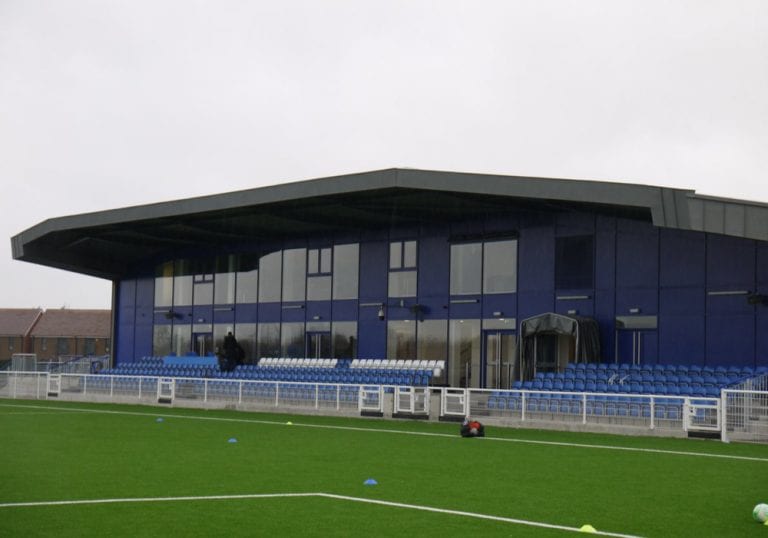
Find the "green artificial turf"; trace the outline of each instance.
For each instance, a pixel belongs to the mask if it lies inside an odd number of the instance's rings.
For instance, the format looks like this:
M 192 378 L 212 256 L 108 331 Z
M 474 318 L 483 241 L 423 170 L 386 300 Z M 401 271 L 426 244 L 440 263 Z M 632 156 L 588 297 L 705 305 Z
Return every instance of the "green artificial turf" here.
M 602 531 L 653 537 L 768 536 L 768 528 L 751 521 L 751 509 L 757 502 L 768 502 L 768 447 L 697 440 L 648 438 L 491 428 L 486 439 L 461 439 L 456 424 L 296 416 L 200 410 L 0 400 L 0 437 L 4 454 L 0 460 L 0 503 L 67 500 L 291 493 L 324 493 L 490 515 L 572 527 L 589 524 Z M 50 506 L 0 507 L 0 536 L 535 536 L 567 536 L 565 531 L 323 497 L 202 500 Z M 754 461 L 655 452 L 656 450 L 758 458 Z M 363 485 L 371 477 L 379 484 Z

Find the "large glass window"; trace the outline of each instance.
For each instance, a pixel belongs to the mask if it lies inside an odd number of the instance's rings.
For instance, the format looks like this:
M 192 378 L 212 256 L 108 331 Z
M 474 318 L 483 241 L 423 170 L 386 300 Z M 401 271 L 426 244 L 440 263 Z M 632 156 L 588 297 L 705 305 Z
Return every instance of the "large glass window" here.
M 307 251 L 303 248 L 283 250 L 283 280 L 282 284 L 283 290 L 282 302 L 293 301 L 305 301 L 306 275 L 306 257 Z
M 259 302 L 263 303 L 268 302 L 280 302 L 282 255 L 281 251 L 276 251 L 261 256 L 259 262 L 260 284 L 258 292 Z
M 258 255 L 254 254 L 241 254 L 237 260 L 236 283 L 236 300 L 237 304 L 256 303 L 259 299 L 258 291 L 259 277 L 259 267 L 260 259 Z
M 483 247 L 482 243 L 468 243 L 466 244 L 451 244 L 450 278 L 450 291 L 451 295 L 481 294 L 481 287 L 482 263 L 483 259 L 482 253 Z
M 517 291 L 517 240 L 505 240 L 484 243 L 483 264 L 483 293 L 487 294 L 500 293 L 513 293 Z
M 182 356 L 191 351 L 191 330 L 192 328 L 190 324 L 174 324 L 172 334 L 172 351 L 178 356 Z
M 416 241 L 395 241 L 390 243 L 389 277 L 388 288 L 388 295 L 391 297 L 413 297 L 417 295 L 417 245 Z
M 208 305 L 212 304 L 213 298 L 213 289 L 214 275 L 211 273 L 206 273 L 202 274 L 195 274 L 193 277 L 194 286 L 193 303 L 195 305 Z
M 216 258 L 214 284 L 214 304 L 233 304 L 235 301 L 235 289 L 237 265 L 237 256 L 233 255 L 229 255 Z M 256 302 L 255 297 L 255 288 L 254 290 L 254 298 L 251 302 Z
M 165 356 L 170 354 L 172 350 L 172 327 L 169 323 L 168 325 L 154 325 L 153 336 L 153 356 Z
M 333 358 L 342 359 L 353 359 L 357 358 L 357 322 L 334 322 L 332 325 L 332 350 Z
M 416 322 L 411 320 L 401 320 L 399 321 L 389 321 L 387 325 L 387 358 L 391 360 L 412 360 L 416 358 Z
M 288 323 L 283 323 L 281 329 L 281 353 L 283 357 L 298 358 L 304 357 L 306 353 L 305 346 L 305 338 L 304 323 L 297 323 L 292 322 Z
M 451 320 L 449 324 L 449 382 L 451 386 L 479 388 L 480 379 L 481 337 L 480 320 Z
M 322 248 L 320 249 L 309 249 L 307 252 L 307 300 L 329 300 L 331 297 L 331 288 L 332 248 Z
M 188 260 L 177 260 L 174 265 L 173 306 L 187 306 L 192 304 L 193 284 L 193 274 L 192 269 Z
M 358 295 L 359 267 L 359 244 L 346 244 L 344 245 L 335 245 L 333 251 L 333 299 L 337 300 L 348 299 L 356 299 Z
M 244 351 L 244 362 L 250 364 L 255 363 L 258 357 L 257 336 L 257 325 L 254 323 L 239 323 L 235 325 L 234 335 Z
M 260 323 L 258 326 L 258 351 L 257 356 L 260 358 L 281 357 L 280 336 L 280 323 Z
M 417 359 L 422 360 L 446 360 L 448 355 L 447 348 L 447 340 L 448 336 L 447 331 L 447 320 L 425 320 L 417 324 Z
M 166 262 L 157 267 L 155 275 L 154 304 L 155 307 L 171 307 L 173 300 L 173 262 Z
M 557 237 L 555 243 L 555 288 L 565 290 L 572 289 L 589 289 L 593 287 L 594 277 L 594 245 L 593 236 Z
M 451 295 L 461 295 L 505 293 L 516 293 L 517 267 L 517 240 L 503 240 L 481 243 L 451 244 Z

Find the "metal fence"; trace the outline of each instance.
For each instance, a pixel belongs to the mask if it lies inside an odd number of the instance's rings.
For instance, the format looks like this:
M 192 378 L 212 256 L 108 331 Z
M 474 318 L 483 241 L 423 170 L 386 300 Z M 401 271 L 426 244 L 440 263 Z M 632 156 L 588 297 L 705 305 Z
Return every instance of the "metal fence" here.
M 753 390 L 734 390 L 728 389 L 722 391 L 723 407 L 723 422 L 722 439 L 727 442 L 734 441 L 768 443 L 768 392 Z
M 145 376 L 105 375 L 1 371 L 0 376 L 0 398 L 29 399 L 55 399 L 63 401 L 103 402 L 153 405 L 164 404 L 193 408 L 226 408 L 270 412 L 356 416 L 362 415 L 426 418 L 432 420 L 461 420 L 468 415 L 489 425 L 668 436 L 684 436 L 695 432 L 721 436 L 724 441 L 768 442 L 768 391 L 724 390 L 722 398 L 695 398 L 675 396 L 559 392 L 555 391 L 497 390 L 315 383 Z

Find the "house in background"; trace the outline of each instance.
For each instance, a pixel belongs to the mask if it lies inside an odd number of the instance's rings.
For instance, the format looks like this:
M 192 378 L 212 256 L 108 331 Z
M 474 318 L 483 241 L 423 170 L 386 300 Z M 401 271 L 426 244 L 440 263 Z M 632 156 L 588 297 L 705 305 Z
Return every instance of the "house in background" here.
M 41 309 L 0 309 L 0 360 L 9 360 L 14 353 L 33 353 L 37 355 L 37 359 L 45 361 L 57 360 L 66 356 L 92 356 L 107 355 L 111 353 L 110 329 L 111 325 L 111 310 Z
M 13 354 L 20 353 L 31 353 L 31 338 L 30 334 L 36 323 L 43 314 L 43 310 L 39 308 L 29 308 L 27 309 L 0 309 L 0 361 L 4 361 L 10 359 Z

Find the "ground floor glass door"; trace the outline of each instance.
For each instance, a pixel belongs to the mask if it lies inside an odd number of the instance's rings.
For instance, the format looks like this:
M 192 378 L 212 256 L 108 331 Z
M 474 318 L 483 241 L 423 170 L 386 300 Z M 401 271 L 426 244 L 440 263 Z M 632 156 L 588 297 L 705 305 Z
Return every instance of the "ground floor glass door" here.
M 331 333 L 323 331 L 324 332 L 306 332 L 306 358 L 329 358 L 332 356 L 331 343 Z
M 493 389 L 510 388 L 511 384 L 516 350 L 516 340 L 514 331 L 488 330 L 484 332 L 484 353 L 483 358 L 485 370 L 484 387 Z
M 202 357 L 214 352 L 213 339 L 213 335 L 210 331 L 206 333 L 195 333 L 193 336 L 193 350 L 197 355 Z

